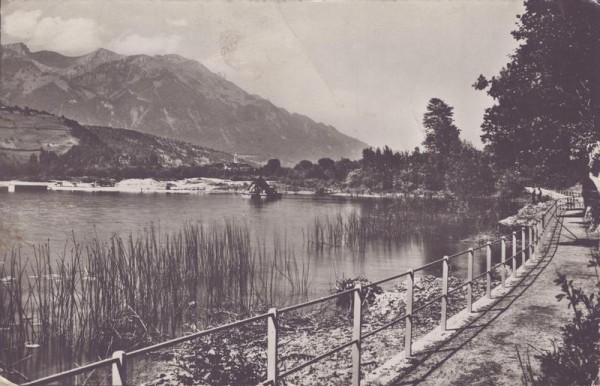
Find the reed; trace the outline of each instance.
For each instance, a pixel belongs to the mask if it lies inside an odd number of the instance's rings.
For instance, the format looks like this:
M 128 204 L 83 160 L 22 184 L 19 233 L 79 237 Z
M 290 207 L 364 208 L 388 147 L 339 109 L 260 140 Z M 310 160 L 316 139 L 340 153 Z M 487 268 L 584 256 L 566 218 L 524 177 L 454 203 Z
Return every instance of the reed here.
M 54 253 L 47 244 L 34 247 L 28 259 L 19 246 L 4 256 L 0 266 L 0 360 L 8 367 L 13 359 L 22 359 L 25 343 L 32 342 L 45 346 L 58 346 L 70 351 L 74 357 L 98 357 L 116 349 L 128 349 L 140 343 L 159 340 L 181 334 L 184 330 L 199 329 L 218 322 L 234 313 L 241 317 L 274 305 L 282 305 L 306 296 L 310 285 L 309 276 L 310 267 L 306 259 L 298 260 L 286 238 L 275 235 L 273 243 L 251 239 L 248 226 L 225 221 L 206 225 L 188 223 L 178 232 L 162 234 L 154 226 L 138 237 L 131 236 L 124 238 L 116 236 L 104 241 L 97 238 L 84 247 L 72 239 L 60 253 Z M 219 311 L 226 311 L 226 317 Z
M 368 210 L 363 209 L 360 213 L 356 211 L 332 217 L 328 216 L 316 217 L 306 233 L 308 237 L 308 249 L 322 252 L 326 249 L 344 247 L 360 252 L 364 251 L 369 242 L 380 240 L 397 243 L 430 236 L 441 235 L 459 238 L 464 237 L 495 222 L 498 216 L 490 215 L 497 212 L 497 203 L 484 200 L 465 202 L 449 199 L 438 199 L 406 198 L 401 201 L 387 202 L 383 201 Z

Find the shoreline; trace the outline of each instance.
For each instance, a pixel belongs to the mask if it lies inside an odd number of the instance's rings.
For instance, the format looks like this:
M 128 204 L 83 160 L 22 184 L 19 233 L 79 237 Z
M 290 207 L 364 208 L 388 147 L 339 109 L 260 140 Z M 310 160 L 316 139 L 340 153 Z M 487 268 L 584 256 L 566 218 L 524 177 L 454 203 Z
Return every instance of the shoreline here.
M 34 181 L 12 180 L 0 181 L 0 192 L 12 185 L 35 187 L 46 187 L 48 191 L 103 193 L 123 193 L 154 194 L 158 193 L 171 194 L 238 194 L 245 193 L 252 182 L 251 180 L 234 181 L 229 179 L 202 177 L 194 177 L 178 180 L 158 180 L 150 178 L 142 179 L 125 179 L 117 182 L 112 186 L 102 186 L 95 182 L 84 182 L 68 180 Z M 296 196 L 326 198 L 351 198 L 384 199 L 421 198 L 443 199 L 449 197 L 442 193 L 425 193 L 421 192 L 407 193 L 398 192 L 386 193 L 355 193 L 338 190 L 325 194 L 320 194 L 311 190 L 289 190 L 273 181 L 266 181 L 276 187 L 285 196 Z

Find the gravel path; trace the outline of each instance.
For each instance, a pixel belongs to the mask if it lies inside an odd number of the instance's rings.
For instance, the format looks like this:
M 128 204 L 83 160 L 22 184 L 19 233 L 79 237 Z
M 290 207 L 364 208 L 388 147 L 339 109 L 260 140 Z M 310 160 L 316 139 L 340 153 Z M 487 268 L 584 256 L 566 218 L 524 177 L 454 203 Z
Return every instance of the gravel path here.
M 560 330 L 572 317 L 571 311 L 567 309 L 567 301 L 557 302 L 555 296 L 561 291 L 554 281 L 558 272 L 565 274 L 578 286 L 589 290 L 594 288 L 595 276 L 593 269 L 587 267 L 591 254 L 591 248 L 599 242 L 587 234 L 583 220 L 577 212 L 568 212 L 562 220 L 564 227 L 557 223 L 552 242 L 546 242 L 541 252 L 548 251 L 538 265 L 530 267 L 518 280 L 512 283 L 512 289 L 478 317 L 463 328 L 458 329 L 454 335 L 442 343 L 415 354 L 412 361 L 414 365 L 396 378 L 394 385 L 522 385 L 521 377 L 522 373 L 517 354 L 517 349 L 524 358 L 529 351 L 534 372 L 539 368 L 535 358 L 536 350 L 552 350 L 552 341 L 560 340 Z

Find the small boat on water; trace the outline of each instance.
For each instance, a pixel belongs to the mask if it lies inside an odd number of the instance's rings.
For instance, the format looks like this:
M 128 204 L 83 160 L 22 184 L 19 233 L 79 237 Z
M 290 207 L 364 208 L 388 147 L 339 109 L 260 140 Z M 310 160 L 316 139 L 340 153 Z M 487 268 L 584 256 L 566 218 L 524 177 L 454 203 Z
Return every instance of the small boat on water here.
M 247 192 L 242 194 L 243 197 L 254 199 L 265 200 L 276 200 L 282 198 L 282 194 L 272 187 L 260 176 L 254 179 Z

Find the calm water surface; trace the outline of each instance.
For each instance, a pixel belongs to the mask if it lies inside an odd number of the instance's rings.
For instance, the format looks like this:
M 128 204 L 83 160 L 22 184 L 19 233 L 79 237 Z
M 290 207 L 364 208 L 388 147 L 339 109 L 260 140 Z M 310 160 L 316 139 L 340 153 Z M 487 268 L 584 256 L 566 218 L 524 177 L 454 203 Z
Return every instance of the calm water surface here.
M 287 196 L 281 200 L 273 202 L 256 202 L 237 195 L 221 194 L 140 194 L 116 193 L 30 192 L 32 193 L 0 194 L 0 252 L 3 256 L 16 243 L 22 244 L 25 256 L 29 250 L 27 246 L 49 241 L 52 251 L 61 251 L 74 237 L 77 242 L 83 244 L 90 241 L 96 236 L 101 240 L 108 240 L 111 235 L 139 235 L 152 226 L 159 228 L 161 232 L 179 231 L 185 223 L 208 223 L 227 219 L 248 224 L 255 239 L 269 243 L 275 233 L 286 240 L 298 251 L 297 255 L 304 255 L 306 232 L 316 217 L 333 216 L 352 213 L 366 214 L 385 209 L 390 200 L 378 199 L 344 199 Z M 423 265 L 428 262 L 470 247 L 459 240 L 469 236 L 474 231 L 467 229 L 455 230 L 451 234 L 426 235 L 416 240 L 407 240 L 395 243 L 374 242 L 368 245 L 364 253 L 358 254 L 353 251 L 338 251 L 334 259 L 312 256 L 310 263 L 313 294 L 323 294 L 337 278 L 361 275 L 373 280 L 379 279 Z M 493 215 L 488 226 L 493 225 L 497 219 Z

